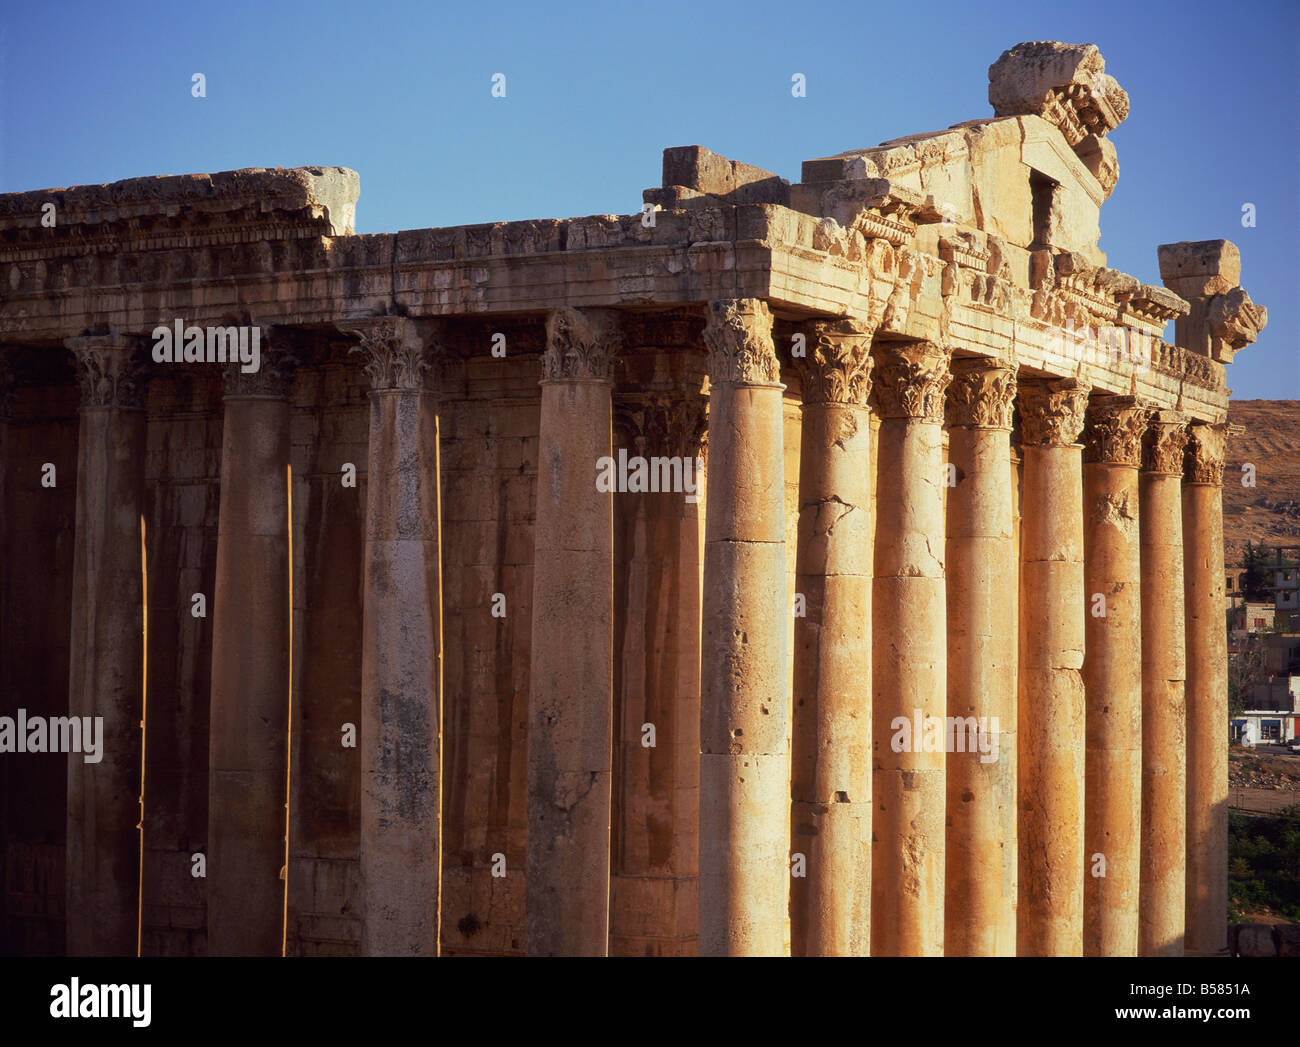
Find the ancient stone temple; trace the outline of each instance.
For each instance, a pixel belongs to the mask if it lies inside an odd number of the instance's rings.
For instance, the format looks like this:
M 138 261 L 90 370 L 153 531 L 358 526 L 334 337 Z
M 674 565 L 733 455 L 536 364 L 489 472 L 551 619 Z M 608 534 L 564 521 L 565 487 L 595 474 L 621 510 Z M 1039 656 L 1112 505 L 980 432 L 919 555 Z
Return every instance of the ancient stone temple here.
M 1160 288 L 1105 266 L 1098 215 L 1119 174 L 1111 133 L 1129 102 L 1094 47 L 1027 42 L 990 67 L 990 117 L 805 162 L 798 184 L 695 146 L 669 149 L 643 212 L 355 235 L 359 177 L 345 168 L 249 170 L 0 195 L 0 659 L 4 952 L 125 955 L 561 954 L 1054 955 L 1212 954 L 1225 949 L 1227 703 L 1221 507 L 1228 364 L 1266 322 L 1241 286 L 1238 249 L 1225 240 L 1159 246 Z

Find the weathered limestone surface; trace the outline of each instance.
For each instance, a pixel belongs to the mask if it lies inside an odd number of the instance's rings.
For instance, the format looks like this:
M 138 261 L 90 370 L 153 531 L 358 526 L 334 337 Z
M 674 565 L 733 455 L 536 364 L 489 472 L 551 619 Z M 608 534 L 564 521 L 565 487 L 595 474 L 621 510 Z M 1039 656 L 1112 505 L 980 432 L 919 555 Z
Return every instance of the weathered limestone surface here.
M 1227 240 L 1162 245 L 1160 288 L 1109 268 L 1099 246 L 1101 208 L 1120 174 L 1112 136 L 1129 104 L 1094 46 L 1033 41 L 1012 46 L 989 69 L 990 116 L 805 162 L 797 183 L 694 145 L 667 149 L 649 211 L 355 235 L 356 173 L 325 167 L 152 178 L 0 196 L 0 714 L 103 711 L 110 738 L 100 765 L 4 759 L 4 950 L 132 952 L 149 954 L 937 954 L 1217 952 L 1226 947 L 1225 647 L 1221 621 L 1221 430 L 1228 403 L 1225 365 L 1265 327 Z M 152 362 L 148 410 L 76 406 L 74 355 L 148 343 L 156 326 L 242 327 L 256 319 L 299 359 L 291 401 L 276 352 L 266 348 L 260 374 L 236 373 L 222 409 L 213 361 Z M 709 496 L 595 487 L 597 460 L 614 452 L 708 458 Z M 911 738 L 895 749 L 898 722 L 948 716 L 967 742 L 970 720 L 998 717 L 996 760 Z M 1131 436 L 1147 410 L 1190 437 L 1139 480 Z
M 944 946 L 945 752 L 926 751 L 919 737 L 898 748 L 893 744 L 901 724 L 946 717 L 946 605 L 942 535 L 944 530 L 942 425 L 951 349 L 931 343 L 877 345 L 875 378 L 880 416 L 873 596 L 874 805 L 871 952 L 877 955 L 942 955 Z
M 1016 924 L 1019 955 L 1082 955 L 1083 946 L 1084 800 L 1085 701 L 1082 674 L 1085 634 L 1083 547 L 1083 496 L 1079 446 L 1089 388 L 1074 378 L 1021 384 L 1022 451 L 1024 459 L 1019 660 L 1019 906 Z
M 1186 416 L 1165 409 L 1152 415 L 1144 440 L 1140 493 L 1142 644 L 1142 793 L 1139 951 L 1141 955 L 1183 956 L 1185 925 L 1185 771 L 1186 749 L 1184 563 L 1182 529 L 1182 482 L 1186 438 Z
M 140 800 L 141 794 L 141 722 L 144 708 L 143 557 L 142 534 L 145 424 L 144 385 L 137 345 L 133 339 L 109 336 L 73 339 L 68 343 L 77 360 L 82 396 L 77 479 L 76 546 L 72 603 L 70 717 L 102 717 L 100 762 L 88 763 L 78 756 L 67 757 L 67 948 L 69 956 L 129 956 L 137 953 Z
M 384 317 L 354 328 L 371 382 L 365 555 L 361 733 L 362 767 L 360 872 L 363 886 L 361 945 L 364 955 L 438 955 L 441 902 L 441 844 L 442 606 L 437 391 L 428 387 L 432 348 L 411 320 Z
M 766 303 L 746 299 L 725 299 L 712 302 L 705 337 L 709 350 L 709 501 L 706 522 L 702 620 L 700 787 L 699 950 L 701 956 L 786 954 L 789 887 L 789 797 L 786 561 L 782 389 Z
M 1084 532 L 1085 596 L 1088 602 L 1083 673 L 1086 696 L 1085 811 L 1084 954 L 1091 956 L 1133 956 L 1137 954 L 1139 902 L 1139 833 L 1141 813 L 1142 733 L 1142 622 L 1138 468 L 1141 463 L 1141 440 L 1150 411 L 1132 397 L 1098 396 L 1090 403 L 1084 453 Z
M 209 768 L 207 949 L 211 956 L 278 955 L 283 951 L 289 698 L 290 691 L 289 430 L 288 387 L 292 372 L 289 358 L 264 356 L 260 372 L 245 374 L 235 365 L 227 369 L 221 467 L 221 495 L 215 587 L 211 603 L 212 643 Z
M 537 509 L 528 771 L 527 948 L 529 955 L 607 955 L 608 945 L 613 659 L 613 502 L 595 483 L 596 462 L 612 450 L 611 372 L 620 337 L 614 316 L 564 309 L 551 314 L 543 370 Z
M 1006 611 L 1014 603 L 1016 567 L 1013 550 L 1011 473 L 1007 467 L 1016 383 L 1015 368 L 1001 361 L 971 358 L 953 361 L 953 380 L 948 396 L 950 478 L 946 492 L 947 712 L 954 722 L 954 742 L 946 762 L 945 955 L 1015 955 L 1017 816 L 1017 703 L 1015 669 L 1016 619 Z M 985 750 L 971 743 L 991 740 L 996 747 Z
M 871 589 L 870 424 L 867 402 L 871 387 L 870 349 L 874 323 L 848 320 L 811 325 L 801 371 L 803 392 L 796 592 L 804 598 L 803 616 L 795 616 L 791 852 L 806 859 L 806 875 L 791 879 L 791 946 L 794 956 L 864 956 L 870 953 L 871 857 Z
M 1223 427 L 1198 424 L 1189 427 L 1186 482 L 1183 489 L 1182 524 L 1185 587 L 1187 752 L 1186 769 L 1186 954 L 1196 956 L 1221 955 L 1226 948 L 1227 869 L 1227 752 L 1221 732 L 1228 716 L 1228 692 L 1226 636 L 1223 626 L 1224 578 L 1215 566 L 1223 561 L 1222 489 L 1226 433 Z
M 683 956 L 697 953 L 700 679 L 700 592 L 703 557 L 704 485 L 698 476 L 694 501 L 683 492 L 622 493 L 615 495 L 615 637 L 623 656 L 615 664 L 615 760 L 611 852 L 610 955 Z M 647 370 L 651 393 L 615 404 L 616 444 L 630 455 L 681 457 L 702 462 L 707 403 L 698 393 L 704 363 L 702 353 L 667 353 L 667 345 L 699 335 L 697 325 L 674 320 L 637 325 L 625 333 L 623 360 Z M 674 366 L 689 368 L 683 380 L 660 392 L 656 387 Z

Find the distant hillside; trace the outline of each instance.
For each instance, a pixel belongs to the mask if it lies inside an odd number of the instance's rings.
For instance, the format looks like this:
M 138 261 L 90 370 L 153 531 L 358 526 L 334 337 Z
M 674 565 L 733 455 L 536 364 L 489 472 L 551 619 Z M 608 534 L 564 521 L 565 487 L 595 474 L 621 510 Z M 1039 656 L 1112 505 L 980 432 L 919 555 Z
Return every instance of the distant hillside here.
M 1229 437 L 1224 482 L 1224 510 L 1225 552 L 1230 561 L 1237 560 L 1247 540 L 1300 545 L 1300 400 L 1231 400 L 1229 408 L 1229 424 L 1245 427 L 1245 433 Z M 1242 463 L 1253 463 L 1256 473 L 1256 487 L 1242 487 Z

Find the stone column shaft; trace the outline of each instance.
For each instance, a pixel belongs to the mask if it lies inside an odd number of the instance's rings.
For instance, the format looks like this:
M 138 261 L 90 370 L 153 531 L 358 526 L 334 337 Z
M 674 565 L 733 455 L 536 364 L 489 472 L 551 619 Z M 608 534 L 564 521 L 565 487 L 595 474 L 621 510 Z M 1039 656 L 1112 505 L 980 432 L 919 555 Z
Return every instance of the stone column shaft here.
M 1150 412 L 1131 397 L 1102 396 L 1094 399 L 1085 436 L 1084 497 L 1085 596 L 1088 602 L 1084 671 L 1086 698 L 1085 873 L 1084 953 L 1090 956 L 1133 956 L 1138 953 L 1139 835 L 1141 805 L 1142 697 L 1142 638 L 1138 471 L 1141 459 L 1141 438 Z
M 768 307 L 762 300 L 744 299 L 712 302 L 705 334 L 710 356 L 709 477 L 703 586 L 701 691 L 699 955 L 780 955 L 785 953 L 789 897 L 789 768 L 787 744 L 787 622 L 782 393 Z
M 803 405 L 799 479 L 800 509 L 796 591 L 805 598 L 804 616 L 795 618 L 791 852 L 805 856 L 805 875 L 791 879 L 791 947 L 795 956 L 864 956 L 870 953 L 871 700 L 870 423 L 867 401 L 870 390 L 870 345 L 875 325 L 850 320 L 812 324 L 803 374 Z
M 877 453 L 877 501 L 872 608 L 874 754 L 871 951 L 873 955 L 942 955 L 944 944 L 945 798 L 945 751 L 926 745 L 926 725 L 936 718 L 940 737 L 946 713 L 947 618 L 944 569 L 943 446 L 944 393 L 950 381 L 948 349 L 923 342 L 876 345 L 876 392 L 881 420 Z M 915 725 L 920 725 L 923 737 L 915 738 Z
M 362 772 L 360 860 L 363 902 L 362 955 L 437 956 L 441 895 L 441 714 L 442 710 L 441 535 L 438 397 L 430 382 L 431 355 L 412 320 L 382 317 L 349 330 L 359 335 L 371 383 L 364 580 L 361 752 Z
M 1088 388 L 1072 378 L 1021 385 L 1023 485 L 1019 662 L 1019 905 L 1017 917 L 1017 954 L 1022 955 L 1081 955 L 1083 942 L 1084 808 L 1084 754 L 1085 708 L 1082 674 L 1085 628 L 1081 446 L 1075 443 L 1082 429 Z
M 1186 954 L 1199 956 L 1220 955 L 1226 950 L 1227 864 L 1227 761 L 1228 685 L 1224 601 L 1222 489 L 1225 441 L 1224 426 L 1191 425 L 1187 456 L 1189 469 L 1183 491 L 1183 527 L 1186 598 L 1187 815 L 1186 902 Z
M 1139 948 L 1140 955 L 1183 955 L 1185 925 L 1186 753 L 1184 560 L 1182 534 L 1182 481 L 1186 435 L 1185 418 L 1170 411 L 1157 411 L 1148 429 L 1140 486 L 1142 643 L 1142 795 Z
M 87 763 L 79 753 L 67 754 L 68 812 L 66 847 L 66 940 L 68 956 L 135 956 L 138 948 L 143 692 L 143 582 L 141 538 L 146 430 L 144 383 L 131 340 L 112 336 L 69 339 L 76 360 L 82 389 L 77 478 L 76 524 L 70 653 L 69 717 L 103 718 L 97 732 L 102 753 L 98 763 Z
M 610 313 L 564 309 L 552 313 L 547 324 L 548 343 L 543 362 L 536 517 L 528 749 L 528 826 L 526 860 L 527 955 L 602 956 L 608 953 L 613 689 L 613 503 L 611 494 L 597 489 L 598 461 L 612 454 L 611 366 L 617 347 L 616 319 Z
M 208 952 L 214 956 L 280 956 L 283 939 L 286 779 L 290 657 L 290 577 L 288 499 L 289 428 L 288 379 L 280 360 L 263 348 L 260 371 L 246 375 L 235 366 L 226 375 L 215 591 L 211 600 L 212 656 L 210 702 L 208 862 Z
M 945 861 L 945 954 L 950 955 L 1015 955 L 1016 869 L 1016 622 L 1008 609 L 1014 606 L 1016 573 L 1012 531 L 1012 492 L 1009 456 L 1016 369 L 993 359 L 954 361 L 954 381 L 949 393 L 949 457 L 956 483 L 947 490 L 946 586 L 948 645 L 947 676 L 947 714 L 954 719 L 953 748 L 946 758 L 947 830 Z

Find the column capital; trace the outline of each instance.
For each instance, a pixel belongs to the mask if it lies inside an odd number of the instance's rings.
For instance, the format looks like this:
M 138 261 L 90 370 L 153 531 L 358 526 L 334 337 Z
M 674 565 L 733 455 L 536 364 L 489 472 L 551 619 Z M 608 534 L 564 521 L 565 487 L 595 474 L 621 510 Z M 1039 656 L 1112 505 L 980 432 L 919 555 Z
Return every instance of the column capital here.
M 709 303 L 709 318 L 703 333 L 709 352 L 709 377 L 712 384 L 728 382 L 741 384 L 774 385 L 780 382 L 779 364 L 772 339 L 772 316 L 767 302 L 756 298 L 714 300 Z
M 1013 364 L 991 357 L 953 359 L 951 369 L 953 378 L 947 400 L 949 425 L 953 427 L 1011 430 L 1017 383 L 1017 368 Z
M 1182 477 L 1184 469 L 1184 451 L 1188 440 L 1187 425 L 1188 419 L 1186 415 L 1173 410 L 1158 410 L 1151 414 L 1143 441 L 1142 467 L 1144 473 Z
M 261 351 L 258 371 L 245 373 L 240 363 L 226 365 L 222 371 L 225 398 L 288 399 L 294 371 L 299 361 L 291 354 L 283 350 L 275 350 L 265 346 Z
M 358 344 L 350 348 L 349 353 L 364 353 L 366 361 L 362 368 L 370 379 L 372 393 L 387 391 L 417 391 L 427 389 L 437 382 L 433 365 L 438 346 L 421 331 L 416 320 L 399 316 L 381 316 L 346 322 L 339 325 L 340 330 L 357 338 Z
M 1076 378 L 1064 378 L 1021 382 L 1019 397 L 1022 439 L 1022 446 L 1069 447 L 1076 444 L 1083 429 L 1090 385 Z
M 546 323 L 546 346 L 542 361 L 542 381 L 610 380 L 613 364 L 621 346 L 621 325 L 617 311 L 610 309 L 585 309 L 563 307 L 550 311 Z
M 699 457 L 704 455 L 707 438 L 707 400 L 684 390 L 680 392 L 657 392 L 633 399 L 619 399 L 614 405 L 615 422 L 625 428 L 632 436 L 637 453 L 683 457 Z
M 836 403 L 866 407 L 872 384 L 871 375 L 873 364 L 870 354 L 872 339 L 878 325 L 870 321 L 850 317 L 836 320 L 815 320 L 805 324 L 809 344 L 806 356 L 795 358 L 795 365 L 801 376 L 804 403 Z
M 103 408 L 143 409 L 145 405 L 145 390 L 148 374 L 141 340 L 130 336 L 111 334 L 82 336 L 66 339 L 64 344 L 72 352 L 81 389 L 81 409 Z
M 1139 467 L 1141 463 L 1142 438 L 1153 409 L 1135 397 L 1103 394 L 1092 399 L 1089 403 L 1083 437 L 1085 446 L 1084 463 Z
M 881 417 L 885 419 L 905 419 L 938 423 L 943 423 L 945 394 L 952 377 L 950 369 L 951 349 L 934 342 L 919 341 L 903 343 L 882 343 L 876 346 L 875 384 L 877 403 Z
M 1188 427 L 1188 439 L 1186 447 L 1186 479 L 1187 483 L 1222 487 L 1226 453 L 1226 424 L 1215 425 L 1195 423 Z

